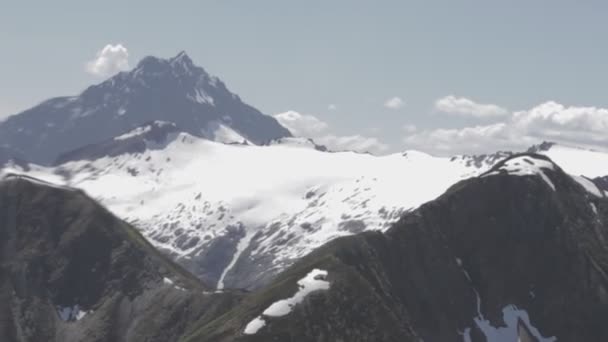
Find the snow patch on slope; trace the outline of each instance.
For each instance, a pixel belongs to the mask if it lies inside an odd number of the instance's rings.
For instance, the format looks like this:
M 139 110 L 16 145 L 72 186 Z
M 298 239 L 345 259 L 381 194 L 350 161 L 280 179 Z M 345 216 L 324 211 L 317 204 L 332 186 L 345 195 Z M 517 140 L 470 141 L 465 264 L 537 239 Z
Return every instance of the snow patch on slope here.
M 154 121 L 153 123 L 146 125 L 138 127 L 122 135 L 115 137 L 114 140 L 126 140 L 135 137 L 143 135 L 151 131 L 153 127 L 153 125 L 159 127 L 172 126 L 176 125 L 174 124 L 169 122 L 161 121 Z
M 572 178 L 579 184 L 589 193 L 597 197 L 602 198 L 604 197 L 604 194 L 600 190 L 593 182 L 586 178 L 581 176 L 574 176 L 573 174 Z
M 249 246 L 250 242 L 254 235 L 250 233 L 242 238 L 239 242 L 237 246 L 237 250 L 233 256 L 232 259 L 228 265 L 223 271 L 218 281 L 217 288 L 219 290 L 224 290 L 224 280 L 229 271 L 232 269 L 246 248 Z
M 314 269 L 297 282 L 299 289 L 294 296 L 287 299 L 281 300 L 274 303 L 265 310 L 262 315 L 257 317 L 248 324 L 245 329 L 245 334 L 254 334 L 266 324 L 266 322 L 263 317 L 281 317 L 290 313 L 296 305 L 300 303 L 312 292 L 329 289 L 330 284 L 326 279 L 328 272 L 324 270 Z
M 505 172 L 510 175 L 519 176 L 523 176 L 536 175 L 540 176 L 551 189 L 555 191 L 556 187 L 545 173 L 544 170 L 555 170 L 555 165 L 549 161 L 531 157 L 531 156 L 524 155 L 517 157 L 508 160 L 496 170 L 486 174 L 483 177 L 501 174 L 501 171 Z
M 255 334 L 262 328 L 266 325 L 266 321 L 260 316 L 258 316 L 250 322 L 247 325 L 244 331 L 244 334 L 251 335 Z
M 538 342 L 552 342 L 557 341 L 557 337 L 543 337 L 537 328 L 531 324 L 528 313 L 524 310 L 519 309 L 513 305 L 509 305 L 502 309 L 503 315 L 503 321 L 506 326 L 500 326 L 496 327 L 492 326 L 491 322 L 481 317 L 474 318 L 477 326 L 481 331 L 485 337 L 487 341 L 498 342 L 515 342 L 520 341 L 522 333 L 520 329 L 527 329 L 527 333 L 531 334 Z M 464 341 L 471 341 L 470 328 L 464 331 Z
M 321 290 L 325 290 L 329 289 L 330 283 L 324 279 L 326 279 L 328 272 L 324 270 L 314 269 L 307 274 L 304 278 L 298 281 L 299 290 L 293 297 L 275 302 L 263 312 L 263 316 L 274 317 L 279 317 L 284 316 L 290 313 L 294 306 L 302 302 L 306 296 L 313 292 Z

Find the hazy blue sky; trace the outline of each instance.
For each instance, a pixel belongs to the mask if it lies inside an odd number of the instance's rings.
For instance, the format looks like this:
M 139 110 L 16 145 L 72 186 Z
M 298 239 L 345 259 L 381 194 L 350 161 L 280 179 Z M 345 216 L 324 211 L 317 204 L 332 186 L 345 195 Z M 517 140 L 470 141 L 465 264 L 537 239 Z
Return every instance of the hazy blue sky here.
M 169 57 L 185 49 L 195 62 L 221 78 L 246 101 L 269 115 L 291 110 L 314 116 L 328 125 L 325 134 L 336 136 L 355 135 L 375 138 L 390 146 L 389 150 L 425 146 L 434 151 L 478 151 L 551 137 L 557 127 L 568 132 L 558 131 L 555 139 L 601 147 L 607 142 L 602 137 L 608 127 L 607 113 L 603 109 L 578 107 L 607 107 L 608 4 L 604 1 L 517 0 L 507 1 L 432 1 L 350 1 L 335 0 L 313 1 L 233 1 L 22 1 L 2 2 L 0 6 L 0 116 L 15 113 L 52 96 L 77 94 L 89 84 L 102 80 L 85 72 L 85 63 L 107 44 L 123 44 L 128 50 L 131 67 L 144 55 Z M 532 117 L 542 121 L 519 136 L 511 111 L 534 112 L 533 108 L 548 101 L 561 103 Z M 396 108 L 386 108 L 386 101 L 397 96 L 405 103 L 394 103 Z M 437 101 L 449 95 L 456 96 L 438 105 Z M 576 120 L 563 123 L 574 115 Z

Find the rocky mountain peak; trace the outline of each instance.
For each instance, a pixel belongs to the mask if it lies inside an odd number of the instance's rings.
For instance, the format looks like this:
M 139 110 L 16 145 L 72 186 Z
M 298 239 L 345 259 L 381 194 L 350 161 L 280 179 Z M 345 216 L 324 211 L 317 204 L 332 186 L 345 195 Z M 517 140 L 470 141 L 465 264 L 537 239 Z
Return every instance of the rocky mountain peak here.
M 215 136 L 212 131 L 219 123 L 254 144 L 263 144 L 275 139 L 291 136 L 290 132 L 271 116 L 265 115 L 253 107 L 245 103 L 235 94 L 229 90 L 219 78 L 210 75 L 202 68 L 196 65 L 185 52 L 180 52 L 176 56 L 166 59 L 151 56 L 143 58 L 132 71 L 120 73 L 99 84 L 90 86 L 78 96 L 53 98 L 21 113 L 15 115 L 0 124 L 0 144 L 24 152 L 25 157 L 37 163 L 48 164 L 65 152 L 87 145 L 105 141 L 144 124 L 158 120 L 172 122 L 192 135 L 211 139 Z
M 192 60 L 184 50 L 182 50 L 175 56 L 170 59 L 170 64 L 173 66 L 177 66 L 187 68 L 193 67 L 194 65 L 193 61 Z
M 202 67 L 195 65 L 191 58 L 187 55 L 185 51 L 182 51 L 175 56 L 167 59 L 150 56 L 144 57 L 131 72 L 128 72 L 129 78 L 135 80 L 140 79 L 165 77 L 184 80 L 187 79 L 196 79 L 201 78 L 209 82 L 213 80 L 219 80 L 215 77 L 211 77 Z

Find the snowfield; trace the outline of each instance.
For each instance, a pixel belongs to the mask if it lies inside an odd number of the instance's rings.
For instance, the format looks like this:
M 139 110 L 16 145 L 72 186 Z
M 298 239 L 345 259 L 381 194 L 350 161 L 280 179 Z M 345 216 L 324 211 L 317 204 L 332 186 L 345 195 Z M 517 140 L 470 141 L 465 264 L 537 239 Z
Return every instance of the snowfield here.
M 289 314 L 297 304 L 301 303 L 310 293 L 323 290 L 328 290 L 330 286 L 329 282 L 325 280 L 328 274 L 326 270 L 314 269 L 297 282 L 299 289 L 294 296 L 276 302 L 271 305 L 264 311 L 262 315 L 255 318 L 247 325 L 244 331 L 245 334 L 256 334 L 260 329 L 266 325 L 265 317 L 281 317 Z
M 256 288 L 299 258 L 332 239 L 369 230 L 385 230 L 404 213 L 434 199 L 455 183 L 487 171 L 502 155 L 442 158 L 415 151 L 379 156 L 349 152 L 322 152 L 308 139 L 292 138 L 267 146 L 240 144 L 225 144 L 195 137 L 186 133 L 170 133 L 165 144 L 147 140 L 148 148 L 143 152 L 89 160 L 72 161 L 53 168 L 32 165 L 28 171 L 16 167 L 6 167 L 2 173 L 23 174 L 62 186 L 80 188 L 109 208 L 113 213 L 136 226 L 155 246 L 169 254 L 208 283 L 216 285 L 218 289 L 234 287 Z M 551 157 L 563 158 L 561 166 L 568 172 L 576 174 L 606 175 L 601 164 L 591 163 L 598 155 L 591 152 L 554 146 L 544 153 Z M 511 173 L 545 175 L 541 170 L 554 165 L 535 165 L 520 159 L 516 165 L 507 165 L 505 171 Z M 578 179 L 591 192 L 592 186 Z
M 439 158 L 413 151 L 381 157 L 351 152 L 334 153 L 318 151 L 309 142 L 290 139 L 287 144 L 276 144 L 269 146 L 229 145 L 194 137 L 186 133 L 170 135 L 171 141 L 162 149 L 156 149 L 158 142 L 149 142 L 151 148 L 142 153 L 71 162 L 52 168 L 32 166 L 27 175 L 57 184 L 80 188 L 101 202 L 118 216 L 136 225 L 151 242 L 183 263 L 200 263 L 202 257 L 210 258 L 209 249 L 220 238 L 225 248 L 224 255 L 214 257 L 215 263 L 202 270 L 193 269 L 204 279 L 217 283 L 219 288 L 255 284 L 258 278 L 278 271 L 331 239 L 367 230 L 385 230 L 405 212 L 437 197 L 455 182 L 478 174 L 481 169 L 467 162 L 467 158 Z M 231 269 L 246 261 L 261 273 L 252 275 L 244 282 L 230 276 Z M 6 168 L 4 172 L 23 173 L 17 168 Z
M 590 178 L 602 177 L 608 175 L 608 152 L 588 150 L 579 148 L 560 145 L 554 145 L 547 151 L 539 152 L 547 156 L 562 168 L 566 172 L 572 175 L 578 176 L 583 175 Z

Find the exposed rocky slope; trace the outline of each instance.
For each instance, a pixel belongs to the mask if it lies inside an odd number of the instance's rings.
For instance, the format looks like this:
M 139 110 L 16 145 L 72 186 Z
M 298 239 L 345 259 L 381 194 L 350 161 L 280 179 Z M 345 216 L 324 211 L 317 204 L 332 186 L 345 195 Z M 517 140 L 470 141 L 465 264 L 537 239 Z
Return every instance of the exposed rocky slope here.
M 196 330 L 187 341 L 490 341 L 604 341 L 608 339 L 608 327 L 604 321 L 608 314 L 608 226 L 608 200 L 565 173 L 545 157 L 538 155 L 518 155 L 500 163 L 484 175 L 458 183 L 439 198 L 406 215 L 386 233 L 369 232 L 334 240 L 301 260 L 281 275 L 269 286 L 251 296 L 231 312 Z M 317 289 L 302 298 L 297 293 L 312 284 Z M 316 271 L 316 282 L 301 282 Z M 301 301 L 292 306 L 293 298 Z
M 208 74 L 204 69 L 195 65 L 186 53 L 182 52 L 169 60 L 147 56 L 130 72 L 122 72 L 99 84 L 91 86 L 77 96 L 53 98 L 23 112 L 10 117 L 0 124 L 0 144 L 22 152 L 32 162 L 47 164 L 53 162 L 60 154 L 89 144 L 98 143 L 122 134 L 125 129 L 134 129 L 146 123 L 158 120 L 172 122 L 193 135 L 221 141 L 227 133 L 257 144 L 267 143 L 272 140 L 291 136 L 290 132 L 270 116 L 265 115 L 244 102 L 227 88 L 221 80 Z
M 0 182 L 0 327 L 0 340 L 4 342 L 77 341 L 175 341 L 190 327 L 220 315 L 241 297 L 235 293 L 213 294 L 197 279 L 169 260 L 154 248 L 132 227 L 116 218 L 80 191 L 48 185 L 37 180 L 12 176 Z

